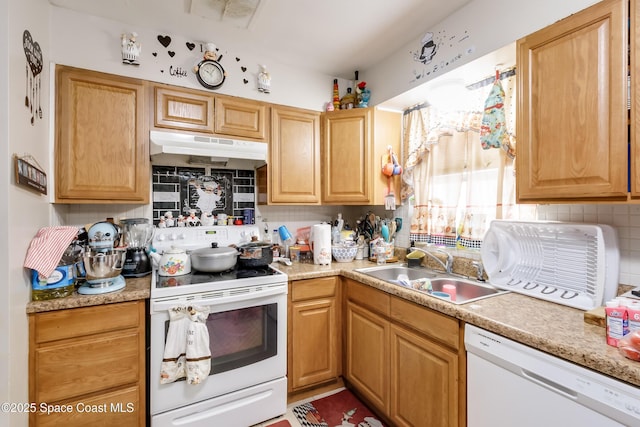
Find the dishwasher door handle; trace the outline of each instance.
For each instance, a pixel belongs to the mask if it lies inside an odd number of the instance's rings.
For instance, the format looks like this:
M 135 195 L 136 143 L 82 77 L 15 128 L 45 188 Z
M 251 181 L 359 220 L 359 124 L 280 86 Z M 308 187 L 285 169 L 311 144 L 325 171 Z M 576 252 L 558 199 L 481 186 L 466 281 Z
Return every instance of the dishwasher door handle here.
M 576 391 L 555 382 L 545 377 L 539 375 L 531 371 L 525 369 L 521 369 L 522 376 L 546 388 L 556 392 L 564 396 L 573 400 L 577 400 L 578 394 Z

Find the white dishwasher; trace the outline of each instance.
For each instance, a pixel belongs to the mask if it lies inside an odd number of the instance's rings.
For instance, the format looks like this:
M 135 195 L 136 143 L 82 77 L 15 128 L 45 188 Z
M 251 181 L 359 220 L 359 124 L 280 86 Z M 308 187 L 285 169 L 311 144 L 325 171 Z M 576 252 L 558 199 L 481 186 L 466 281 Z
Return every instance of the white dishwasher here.
M 554 427 L 579 426 L 598 427 L 621 426 L 640 426 L 640 389 L 534 349 L 471 325 L 465 325 L 465 345 L 467 352 L 467 427 Z

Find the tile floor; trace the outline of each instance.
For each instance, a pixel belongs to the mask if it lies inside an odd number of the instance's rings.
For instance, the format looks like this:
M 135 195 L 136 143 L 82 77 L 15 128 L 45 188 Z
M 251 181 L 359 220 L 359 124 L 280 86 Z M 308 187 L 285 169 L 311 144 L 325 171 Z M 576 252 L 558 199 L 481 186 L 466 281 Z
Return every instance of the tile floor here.
M 292 410 L 295 406 L 327 396 L 338 392 L 344 390 L 344 387 L 321 394 L 317 395 L 292 403 L 287 407 L 287 411 L 284 415 L 253 426 L 251 427 L 265 427 L 275 423 L 282 420 L 288 420 L 292 427 L 302 427 L 293 413 Z

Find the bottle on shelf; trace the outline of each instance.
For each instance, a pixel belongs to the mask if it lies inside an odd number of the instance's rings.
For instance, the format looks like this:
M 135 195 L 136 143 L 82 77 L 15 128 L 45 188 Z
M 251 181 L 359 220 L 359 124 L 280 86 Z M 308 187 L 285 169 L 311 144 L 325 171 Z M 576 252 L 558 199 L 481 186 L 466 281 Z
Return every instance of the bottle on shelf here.
M 339 91 L 338 80 L 334 78 L 333 85 L 333 105 L 335 110 L 338 110 L 340 107 L 340 102 Z

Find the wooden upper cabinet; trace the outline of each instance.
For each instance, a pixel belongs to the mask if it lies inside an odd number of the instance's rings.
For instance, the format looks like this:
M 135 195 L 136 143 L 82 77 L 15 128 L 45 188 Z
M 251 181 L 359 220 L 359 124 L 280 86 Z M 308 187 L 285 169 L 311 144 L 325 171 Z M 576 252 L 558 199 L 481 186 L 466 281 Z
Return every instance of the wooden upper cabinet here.
M 212 95 L 198 91 L 194 91 L 183 89 L 176 89 L 168 86 L 156 85 L 154 88 L 154 96 L 153 103 L 155 108 L 154 121 L 153 125 L 157 128 L 175 129 L 210 133 L 214 133 L 214 103 Z
M 268 142 L 268 105 L 262 102 L 239 98 L 223 96 L 215 96 L 215 133 L 232 136 L 255 139 L 262 141 Z
M 322 202 L 329 204 L 357 204 L 384 205 L 384 198 L 390 189 L 396 196 L 396 203 L 400 203 L 400 180 L 397 175 L 389 180 L 381 173 L 382 163 L 382 156 L 388 153 L 387 147 L 391 146 L 396 154 L 400 156 L 401 134 L 401 115 L 398 113 L 370 108 L 362 108 L 323 113 L 322 162 Z
M 630 157 L 631 175 L 630 173 L 631 195 L 632 198 L 640 198 L 640 137 L 638 133 L 640 124 L 640 6 L 637 1 L 630 1 L 630 52 L 631 90 L 630 141 Z
M 55 199 L 56 203 L 149 203 L 150 167 L 148 133 L 146 122 L 145 93 L 146 83 L 141 80 L 63 66 L 56 66 Z
M 272 131 L 268 167 L 268 203 L 273 204 L 303 204 L 312 205 L 320 203 L 320 113 L 314 111 L 278 106 L 273 106 L 271 114 L 272 118 Z
M 586 200 L 623 200 L 627 199 L 628 143 L 627 106 L 627 0 L 605 0 L 517 41 L 518 88 L 517 93 L 517 151 L 516 162 L 517 198 L 519 202 L 537 201 Z
M 371 109 L 352 109 L 323 114 L 323 177 L 322 198 L 323 202 L 349 204 L 368 204 L 369 200 L 371 184 L 371 130 L 372 114 Z

